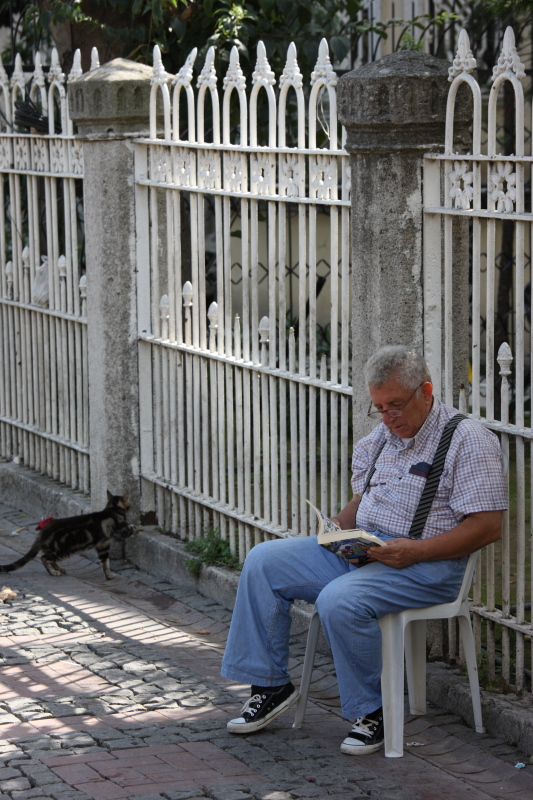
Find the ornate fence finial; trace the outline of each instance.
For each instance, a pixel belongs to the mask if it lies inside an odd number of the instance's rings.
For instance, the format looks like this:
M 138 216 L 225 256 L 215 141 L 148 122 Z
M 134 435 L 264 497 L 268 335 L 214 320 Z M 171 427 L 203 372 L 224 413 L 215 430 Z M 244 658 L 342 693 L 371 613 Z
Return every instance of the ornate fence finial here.
M 35 57 L 34 64 L 35 66 L 33 78 L 33 83 L 37 86 L 41 88 L 46 85 L 46 81 L 42 66 L 42 61 L 40 52 L 36 52 Z
M 25 246 L 22 252 L 22 261 L 23 269 L 25 270 L 29 270 L 30 266 L 30 254 L 29 247 Z
M 83 75 L 83 72 L 81 64 L 81 52 L 79 48 L 74 52 L 73 64 L 68 76 L 67 82 L 70 83 L 76 80 Z
M 462 29 L 459 36 L 457 52 L 452 64 L 448 71 L 449 77 L 448 79 L 451 83 L 457 76 L 463 72 L 470 73 L 476 69 L 477 65 L 476 60 L 473 56 L 470 46 L 469 38 L 466 30 Z
M 329 55 L 329 49 L 327 41 L 324 37 L 320 42 L 318 58 L 314 70 L 311 74 L 311 87 L 318 81 L 322 79 L 328 87 L 335 87 L 337 84 L 337 75 L 332 66 Z
M 184 64 L 172 80 L 172 86 L 179 84 L 184 87 L 188 87 L 191 86 L 193 75 L 193 68 L 197 55 L 197 48 L 195 47 L 188 55 Z
M 212 302 L 209 307 L 207 315 L 209 322 L 209 326 L 210 330 L 215 331 L 218 327 L 218 305 L 216 302 Z
M 168 75 L 163 66 L 161 56 L 161 52 L 159 46 L 155 45 L 153 49 L 153 68 L 150 80 L 151 85 L 157 84 L 161 86 L 166 85 L 168 79 Z
M 230 63 L 223 81 L 223 89 L 226 90 L 230 85 L 235 87 L 238 91 L 239 89 L 246 90 L 246 80 L 240 64 L 238 51 L 236 46 L 233 46 L 230 55 Z
M 87 278 L 86 273 L 80 277 L 79 284 L 79 288 L 80 296 L 82 303 L 86 301 L 87 297 Z
M 272 86 L 274 86 L 276 82 L 275 75 L 271 68 L 267 58 L 266 49 L 263 42 L 259 40 L 257 47 L 257 59 L 255 69 L 252 75 L 252 82 L 254 85 L 259 82 Z
M 52 83 L 56 82 L 62 85 L 65 81 L 65 76 L 62 71 L 57 50 L 57 49 L 53 47 L 51 59 L 51 63 L 48 74 L 48 81 Z
M 199 89 L 204 83 L 208 89 L 215 90 L 217 85 L 217 77 L 214 65 L 215 49 L 212 45 L 208 51 L 204 65 L 198 78 L 197 85 Z
M 187 308 L 192 307 L 193 288 L 190 281 L 186 281 L 183 287 L 182 293 L 183 301 L 183 306 Z
M 514 72 L 519 80 L 525 78 L 525 66 L 520 61 L 515 44 L 515 37 L 513 29 L 509 26 L 506 30 L 504 36 L 502 50 L 497 64 L 493 69 L 491 80 L 495 80 L 500 75 L 507 71 Z
M 91 58 L 90 71 L 94 71 L 100 67 L 99 56 L 98 49 L 94 46 L 91 51 Z
M 14 69 L 12 74 L 11 81 L 11 87 L 19 86 L 23 88 L 25 85 L 25 81 L 23 68 L 21 56 L 17 52 L 15 59 Z
M 510 369 L 513 358 L 512 352 L 508 342 L 503 342 L 498 351 L 497 360 L 500 366 L 500 375 L 505 377 L 511 374 L 511 369 Z
M 291 41 L 287 53 L 287 58 L 285 66 L 279 82 L 280 89 L 285 83 L 289 82 L 296 88 L 303 88 L 303 76 L 299 68 L 297 60 L 297 53 L 295 44 Z
M 265 344 L 269 342 L 270 326 L 270 322 L 268 317 L 264 316 L 260 321 L 258 328 L 258 330 L 260 337 L 260 344 Z
M 60 279 L 66 280 L 67 274 L 67 261 L 65 256 L 61 255 L 58 260 L 58 273 Z

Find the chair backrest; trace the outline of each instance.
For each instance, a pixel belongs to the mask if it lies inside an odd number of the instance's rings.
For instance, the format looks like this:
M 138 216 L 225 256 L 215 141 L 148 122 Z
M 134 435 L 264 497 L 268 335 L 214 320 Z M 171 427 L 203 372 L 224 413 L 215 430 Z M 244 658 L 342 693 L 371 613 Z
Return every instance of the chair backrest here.
M 462 602 L 467 599 L 470 590 L 474 575 L 479 550 L 469 555 L 460 590 L 457 598 Z

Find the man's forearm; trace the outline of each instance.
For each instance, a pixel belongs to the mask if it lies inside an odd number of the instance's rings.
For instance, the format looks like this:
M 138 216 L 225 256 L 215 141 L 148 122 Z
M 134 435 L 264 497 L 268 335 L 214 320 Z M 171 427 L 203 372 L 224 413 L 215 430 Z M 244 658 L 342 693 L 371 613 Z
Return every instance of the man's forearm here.
M 355 495 L 344 508 L 334 517 L 332 519 L 342 530 L 349 530 L 355 528 L 356 514 L 361 499 L 360 495 Z

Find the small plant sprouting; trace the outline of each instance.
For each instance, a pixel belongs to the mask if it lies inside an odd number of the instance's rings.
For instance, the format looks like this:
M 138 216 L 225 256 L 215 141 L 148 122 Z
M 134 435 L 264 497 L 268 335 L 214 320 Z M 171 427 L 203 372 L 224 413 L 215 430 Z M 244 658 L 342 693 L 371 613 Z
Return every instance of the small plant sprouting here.
M 193 577 L 198 578 L 200 574 L 202 564 L 209 566 L 216 566 L 240 570 L 243 568 L 237 556 L 231 553 L 229 542 L 220 538 L 218 529 L 206 531 L 204 538 L 192 540 L 185 544 L 185 550 L 193 554 L 194 557 L 186 559 L 185 564 L 187 569 Z

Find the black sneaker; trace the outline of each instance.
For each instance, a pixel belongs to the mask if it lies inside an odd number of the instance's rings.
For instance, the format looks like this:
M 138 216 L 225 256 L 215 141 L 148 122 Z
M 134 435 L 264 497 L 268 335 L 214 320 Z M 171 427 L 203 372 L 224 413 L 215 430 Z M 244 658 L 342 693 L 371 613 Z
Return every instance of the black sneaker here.
M 275 687 L 270 690 L 266 690 L 259 694 L 253 694 L 245 704 L 241 712 L 241 716 L 227 722 L 227 730 L 233 733 L 247 734 L 261 729 L 293 705 L 297 700 L 299 693 L 292 684 L 292 682 L 280 687 Z
M 377 751 L 383 745 L 384 741 L 383 710 L 380 707 L 378 710 L 356 720 L 350 732 L 341 745 L 341 751 L 350 755 L 367 754 Z

